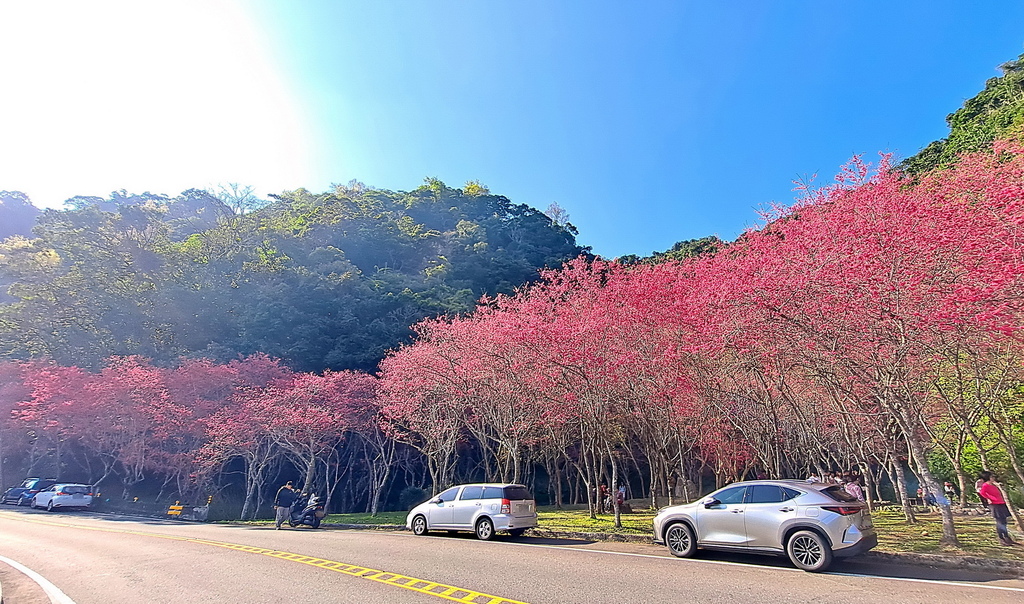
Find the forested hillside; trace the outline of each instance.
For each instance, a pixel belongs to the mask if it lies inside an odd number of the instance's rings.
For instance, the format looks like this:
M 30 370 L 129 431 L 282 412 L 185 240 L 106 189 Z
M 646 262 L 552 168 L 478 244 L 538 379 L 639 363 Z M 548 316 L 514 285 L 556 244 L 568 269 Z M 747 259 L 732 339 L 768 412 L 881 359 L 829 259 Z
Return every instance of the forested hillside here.
M 11 359 L 49 358 L 61 364 L 97 367 L 110 355 L 140 355 L 165 364 L 183 356 L 228 360 L 258 352 L 279 358 L 296 370 L 373 369 L 386 352 L 409 336 L 409 326 L 422 318 L 469 311 L 480 296 L 507 293 L 537 278 L 539 269 L 556 266 L 587 251 L 576 244 L 572 225 L 558 225 L 538 210 L 493 194 L 477 182 L 456 190 L 433 178 L 411 193 L 374 189 L 355 183 L 317 194 L 302 189 L 286 193 L 256 211 L 242 213 L 206 191 L 188 190 L 177 197 L 119 192 L 106 199 L 82 197 L 69 200 L 67 211 L 46 211 L 38 220 L 34 238 L 12 237 L 0 245 L 0 357 Z
M 945 118 L 951 132 L 947 137 L 931 143 L 917 154 L 905 160 L 899 167 L 907 173 L 917 174 L 931 169 L 950 166 L 962 154 L 990 149 L 993 141 L 1019 131 L 1024 124 L 1024 53 L 1017 59 L 999 66 L 1004 75 L 988 80 L 984 90 L 964 103 L 962 107 Z

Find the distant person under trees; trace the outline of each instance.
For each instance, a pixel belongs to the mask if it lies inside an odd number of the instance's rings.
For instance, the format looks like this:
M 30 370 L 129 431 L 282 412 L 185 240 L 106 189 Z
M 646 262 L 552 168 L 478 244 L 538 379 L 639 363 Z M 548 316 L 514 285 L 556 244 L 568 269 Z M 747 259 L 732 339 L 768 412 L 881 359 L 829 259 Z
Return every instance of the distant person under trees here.
M 279 531 L 283 523 L 289 519 L 291 508 L 296 500 L 297 495 L 293 487 L 292 481 L 287 481 L 278 491 L 276 495 L 274 504 L 276 513 L 275 520 L 275 529 Z

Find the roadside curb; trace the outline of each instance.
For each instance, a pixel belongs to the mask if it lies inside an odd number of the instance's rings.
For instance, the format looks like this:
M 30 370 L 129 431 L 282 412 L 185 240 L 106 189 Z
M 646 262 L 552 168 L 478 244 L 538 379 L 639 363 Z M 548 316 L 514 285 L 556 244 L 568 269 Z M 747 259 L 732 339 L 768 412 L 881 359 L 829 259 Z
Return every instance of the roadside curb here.
M 986 572 L 1010 578 L 1024 578 L 1024 561 L 995 559 L 972 556 L 961 556 L 933 554 L 882 552 L 873 550 L 860 555 L 859 558 L 880 562 L 889 562 L 943 569 Z M 541 528 L 528 529 L 526 535 L 536 537 L 653 544 L 653 539 L 648 535 L 563 531 Z M 364 530 L 406 531 L 405 525 L 388 524 L 374 525 L 352 524 L 332 524 L 322 524 L 322 526 L 343 529 Z

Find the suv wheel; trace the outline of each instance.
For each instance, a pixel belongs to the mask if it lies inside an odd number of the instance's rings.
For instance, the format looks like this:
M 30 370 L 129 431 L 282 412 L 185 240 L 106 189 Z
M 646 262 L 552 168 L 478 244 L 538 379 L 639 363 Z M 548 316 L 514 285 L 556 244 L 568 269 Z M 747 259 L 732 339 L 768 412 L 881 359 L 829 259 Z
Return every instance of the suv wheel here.
M 687 525 L 683 523 L 674 523 L 665 531 L 665 541 L 671 553 L 675 556 L 684 558 L 691 557 L 695 554 L 697 549 L 696 538 L 691 528 Z
M 493 539 L 495 533 L 493 523 L 489 518 L 481 518 L 477 523 L 475 527 L 475 533 L 478 539 L 486 541 Z
M 822 537 L 813 531 L 803 530 L 793 534 L 787 543 L 786 550 L 788 556 L 795 566 L 809 572 L 821 572 L 828 568 L 832 560 L 832 550 Z
M 426 535 L 428 531 L 427 526 L 427 522 L 424 516 L 418 515 L 413 518 L 412 525 L 412 531 L 415 535 L 419 536 Z

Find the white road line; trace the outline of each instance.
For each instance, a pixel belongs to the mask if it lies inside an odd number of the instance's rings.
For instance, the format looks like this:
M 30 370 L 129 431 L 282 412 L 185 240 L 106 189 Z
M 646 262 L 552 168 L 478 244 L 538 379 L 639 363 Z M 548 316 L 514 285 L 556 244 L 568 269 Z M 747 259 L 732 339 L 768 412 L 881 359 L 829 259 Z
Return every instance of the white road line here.
M 37 583 L 43 590 L 49 598 L 52 604 L 75 604 L 75 602 L 49 581 L 34 571 L 15 561 L 0 555 L 0 562 L 5 563 L 26 575 Z
M 733 566 L 756 570 L 781 571 L 803 573 L 800 569 L 785 567 L 764 566 L 746 563 L 714 560 L 693 559 L 679 560 L 665 556 L 592 549 L 586 549 L 561 546 L 521 543 L 505 543 L 502 545 L 512 545 L 516 546 L 590 553 L 630 557 L 635 557 L 705 564 Z M 1024 588 L 988 585 L 951 581 L 898 577 L 891 577 L 876 575 L 852 573 L 828 572 L 822 574 L 832 576 L 838 576 L 921 583 L 965 588 L 998 590 L 1024 593 Z
M 912 582 L 970 588 L 998 590 L 1024 593 L 1024 588 L 1019 588 L 1004 586 L 985 585 L 941 580 L 935 580 L 901 577 L 890 577 L 851 573 L 845 573 L 833 572 L 835 573 L 824 573 L 833 576 L 840 576 L 860 578 L 874 578 L 895 581 Z

